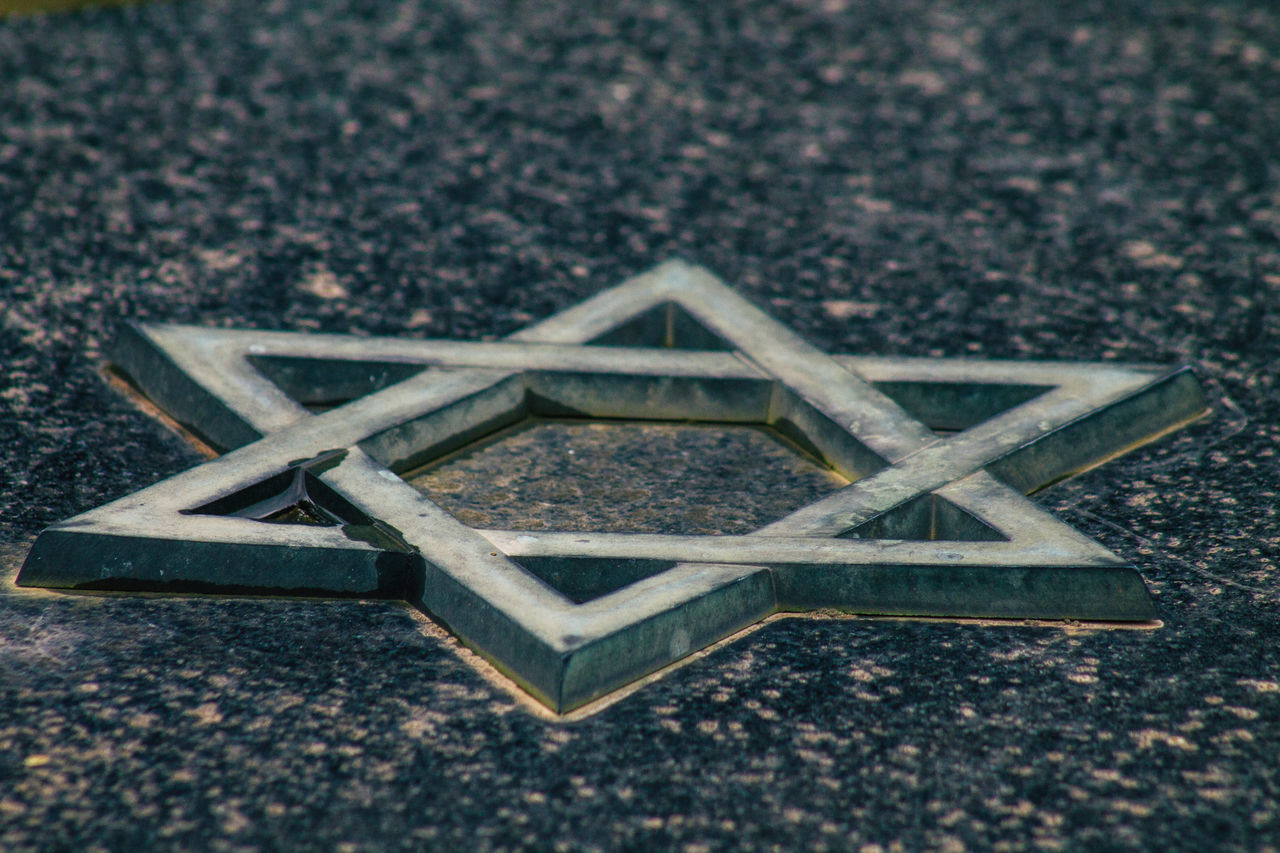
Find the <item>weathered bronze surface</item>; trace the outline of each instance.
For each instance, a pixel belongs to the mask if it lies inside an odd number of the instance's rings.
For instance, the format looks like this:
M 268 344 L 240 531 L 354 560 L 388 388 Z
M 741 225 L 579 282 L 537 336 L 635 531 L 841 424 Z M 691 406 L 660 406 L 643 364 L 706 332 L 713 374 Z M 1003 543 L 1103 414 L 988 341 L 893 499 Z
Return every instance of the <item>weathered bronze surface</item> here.
M 403 597 L 439 620 L 550 708 L 568 711 L 780 610 L 834 609 L 865 614 L 1143 621 L 1156 616 L 1142 579 L 1125 561 L 1041 511 L 1023 495 L 1129 450 L 1203 415 L 1207 404 L 1191 371 L 1132 366 L 830 356 L 820 352 L 697 267 L 671 262 L 498 342 L 417 341 L 163 326 L 133 326 L 118 342 L 113 360 L 158 406 L 226 455 L 42 532 L 18 577 L 22 585 L 88 589 L 152 589 Z M 776 431 L 847 481 L 845 485 L 747 534 L 715 535 L 470 528 L 410 483 L 424 465 L 530 417 L 753 424 Z

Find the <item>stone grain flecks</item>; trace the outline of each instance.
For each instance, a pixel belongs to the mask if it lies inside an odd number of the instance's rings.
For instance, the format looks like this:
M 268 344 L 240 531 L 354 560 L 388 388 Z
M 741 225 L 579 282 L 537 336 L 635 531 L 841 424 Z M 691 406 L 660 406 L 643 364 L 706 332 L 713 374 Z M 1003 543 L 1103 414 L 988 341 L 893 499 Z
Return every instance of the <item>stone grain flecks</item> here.
M 1084 4 L 843 2 L 714 4 L 623 2 L 598 13 L 568 2 L 521 4 L 495 13 L 483 4 L 235 2 L 213 0 L 0 21 L 0 527 L 9 575 L 38 529 L 197 465 L 203 458 L 101 382 L 93 342 L 109 340 L 119 319 L 495 340 L 665 256 L 684 255 L 717 270 L 759 304 L 787 298 L 779 317 L 830 352 L 1196 363 L 1215 400 L 1213 420 L 1040 495 L 1043 506 L 1140 565 L 1165 622 L 1160 631 L 1114 632 L 893 621 L 778 619 L 582 722 L 557 725 L 527 713 L 451 651 L 450 637 L 393 604 L 68 596 L 0 587 L 0 847 L 7 849 L 278 848 L 366 843 L 373 848 L 649 847 L 892 849 L 1264 849 L 1279 836 L 1280 626 L 1280 460 L 1280 268 L 1273 160 L 1280 147 L 1280 16 L 1271 2 L 1118 5 L 1101 15 Z M 344 301 L 299 294 L 295 284 L 323 264 L 350 293 Z M 830 315 L 828 299 L 885 305 L 870 317 Z M 205 726 L 190 711 L 212 702 L 223 720 Z M 1138 739 L 1161 731 L 1198 749 Z M 1096 682 L 1072 681 L 1087 657 Z

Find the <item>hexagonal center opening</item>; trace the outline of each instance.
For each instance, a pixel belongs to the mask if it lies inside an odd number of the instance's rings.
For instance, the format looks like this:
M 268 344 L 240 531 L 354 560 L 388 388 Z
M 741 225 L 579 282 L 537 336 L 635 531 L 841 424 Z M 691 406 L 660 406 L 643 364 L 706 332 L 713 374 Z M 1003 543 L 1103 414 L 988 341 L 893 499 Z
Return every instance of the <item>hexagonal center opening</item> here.
M 401 476 L 467 525 L 477 528 L 713 535 L 748 533 L 847 485 L 849 481 L 770 427 L 759 425 L 640 421 L 530 418 Z

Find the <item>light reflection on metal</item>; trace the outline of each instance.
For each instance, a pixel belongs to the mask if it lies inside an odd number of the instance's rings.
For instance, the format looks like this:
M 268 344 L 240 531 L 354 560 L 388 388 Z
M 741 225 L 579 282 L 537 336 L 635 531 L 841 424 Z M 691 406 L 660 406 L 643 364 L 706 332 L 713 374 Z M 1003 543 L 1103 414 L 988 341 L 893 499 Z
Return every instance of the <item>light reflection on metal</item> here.
M 1155 618 L 1140 575 L 1117 556 L 1040 510 L 1023 495 L 1147 442 L 1204 414 L 1206 402 L 1191 371 L 1115 365 L 832 356 L 820 352 L 699 268 L 674 260 L 498 342 L 427 341 L 159 326 L 133 326 L 117 344 L 113 361 L 163 410 L 226 454 L 199 467 L 43 531 L 18 577 L 22 585 L 87 589 L 158 589 L 404 598 L 441 622 L 550 708 L 564 713 L 779 611 L 830 609 L 864 614 L 1137 621 Z M 531 415 L 763 424 L 780 431 L 853 483 L 748 535 L 704 536 L 470 529 L 397 476 Z M 557 580 L 572 576 L 574 589 L 606 590 L 585 600 L 556 588 Z

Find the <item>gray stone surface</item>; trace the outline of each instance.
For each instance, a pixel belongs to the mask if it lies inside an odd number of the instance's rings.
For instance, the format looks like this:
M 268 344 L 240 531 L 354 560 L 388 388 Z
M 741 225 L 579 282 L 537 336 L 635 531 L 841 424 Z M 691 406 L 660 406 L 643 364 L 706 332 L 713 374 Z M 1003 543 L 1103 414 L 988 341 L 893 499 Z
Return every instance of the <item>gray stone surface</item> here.
M 479 528 L 698 534 L 746 534 L 849 483 L 770 429 L 750 426 L 636 423 L 534 421 L 523 424 L 493 441 L 406 476 L 407 480 L 466 524 Z
M 620 4 L 605 17 L 570 4 L 178 3 L 0 23 L 0 523 L 8 580 L 37 529 L 194 465 L 201 457 L 110 389 L 97 373 L 102 345 L 120 319 L 495 339 L 674 254 L 703 263 L 827 352 L 1191 362 L 1202 374 L 1216 410 L 1203 425 L 1041 494 L 1041 504 L 1141 566 L 1164 624 L 1152 631 L 821 618 L 776 620 L 575 723 L 551 723 L 490 680 L 446 635 L 402 606 L 380 603 L 53 594 L 4 586 L 0 598 L 0 846 L 16 849 L 372 849 L 438 847 L 672 847 L 1265 849 L 1280 836 L 1280 670 L 1276 516 L 1280 263 L 1280 18 L 1269 3 L 869 3 Z

